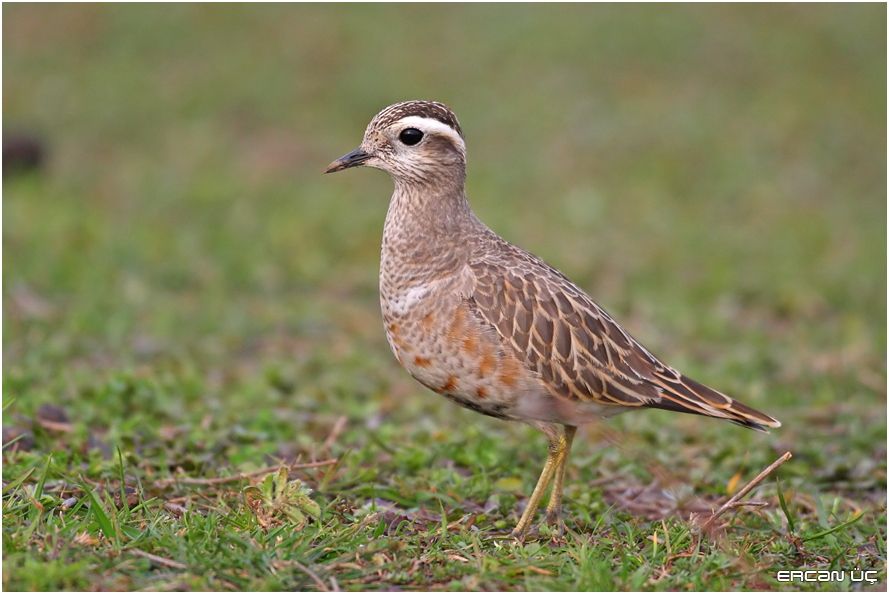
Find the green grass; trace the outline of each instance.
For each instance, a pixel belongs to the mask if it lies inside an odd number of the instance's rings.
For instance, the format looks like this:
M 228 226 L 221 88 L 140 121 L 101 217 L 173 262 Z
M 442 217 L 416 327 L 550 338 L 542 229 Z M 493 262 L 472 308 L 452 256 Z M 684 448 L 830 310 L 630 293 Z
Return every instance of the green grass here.
M 859 589 L 855 583 L 778 584 L 778 569 L 875 569 L 886 580 L 886 119 L 885 6 L 813 6 L 50 6 L 4 5 L 4 129 L 38 130 L 51 156 L 44 171 L 3 179 L 3 426 L 3 478 L 3 589 L 394 589 Z M 782 419 L 785 426 L 767 436 L 702 418 L 646 410 L 580 430 L 568 473 L 565 538 L 544 534 L 522 545 L 503 539 L 544 463 L 545 440 L 531 428 L 484 418 L 454 406 L 412 382 L 391 358 L 383 337 L 376 296 L 379 238 L 391 182 L 376 171 L 320 176 L 327 162 L 357 145 L 367 120 L 387 103 L 415 97 L 438 98 L 454 106 L 468 135 L 470 196 L 477 213 L 495 229 L 563 269 L 655 352 L 684 371 Z M 768 506 L 733 511 L 714 534 L 701 535 L 687 516 L 713 508 L 787 449 L 795 456 L 750 495 Z M 261 478 L 204 484 L 168 480 L 230 477 L 287 462 L 329 459 L 338 464 L 292 471 L 291 484 L 263 486 Z

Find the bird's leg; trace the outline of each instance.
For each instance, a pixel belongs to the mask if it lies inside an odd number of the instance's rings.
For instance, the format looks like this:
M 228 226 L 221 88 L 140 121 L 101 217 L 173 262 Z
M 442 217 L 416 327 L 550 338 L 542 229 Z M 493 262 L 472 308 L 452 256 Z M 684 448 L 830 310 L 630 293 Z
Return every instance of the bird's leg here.
M 536 485 L 516 526 L 511 534 L 514 538 L 522 540 L 532 521 L 541 499 L 546 489 L 552 478 L 555 464 L 556 455 L 551 445 L 546 462 Z
M 549 439 L 548 457 L 537 483 L 515 528 L 511 534 L 514 538 L 521 540 L 527 531 L 532 521 L 541 499 L 544 494 L 556 471 L 558 462 L 565 454 L 569 443 L 566 437 L 566 432 L 560 426 L 554 425 L 539 426 L 547 435 Z
M 555 463 L 553 489 L 545 513 L 545 521 L 551 525 L 557 524 L 562 529 L 561 517 L 562 499 L 565 473 L 568 459 L 577 427 L 573 426 L 565 426 L 565 434 L 564 432 L 565 445 L 560 456 Z

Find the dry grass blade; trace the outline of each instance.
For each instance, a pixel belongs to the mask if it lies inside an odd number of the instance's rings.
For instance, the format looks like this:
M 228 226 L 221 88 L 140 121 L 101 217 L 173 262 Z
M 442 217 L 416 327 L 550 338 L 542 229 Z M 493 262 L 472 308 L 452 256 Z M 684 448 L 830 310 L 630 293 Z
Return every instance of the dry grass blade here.
M 137 556 L 145 558 L 159 565 L 175 569 L 185 570 L 187 566 L 180 562 L 153 554 L 147 552 L 140 549 L 133 548 L 128 550 L 129 552 Z
M 320 578 L 316 573 L 309 568 L 303 564 L 295 560 L 290 562 L 313 580 L 318 587 L 320 591 L 331 591 L 327 586 Z
M 767 467 L 743 487 L 714 513 L 702 523 L 701 530 L 706 531 L 713 526 L 713 522 L 728 510 L 745 505 L 738 502 L 757 485 L 776 469 L 787 461 L 792 458 L 791 452 L 787 451 L 774 462 Z
M 320 449 L 324 452 L 328 452 L 336 442 L 336 441 L 342 432 L 346 427 L 348 423 L 348 418 L 345 416 L 340 416 L 334 424 L 328 436 Z
M 64 433 L 69 433 L 73 431 L 73 425 L 66 422 L 60 422 L 38 418 L 36 421 L 40 426 L 49 431 Z
M 208 478 L 174 477 L 155 481 L 155 486 L 159 488 L 164 488 L 174 484 L 203 485 L 215 485 L 241 481 L 265 475 L 279 470 L 284 467 L 290 470 L 304 469 L 322 467 L 332 465 L 337 463 L 339 459 L 328 459 L 314 462 L 272 466 L 248 473 L 239 473 L 235 475 L 224 477 Z

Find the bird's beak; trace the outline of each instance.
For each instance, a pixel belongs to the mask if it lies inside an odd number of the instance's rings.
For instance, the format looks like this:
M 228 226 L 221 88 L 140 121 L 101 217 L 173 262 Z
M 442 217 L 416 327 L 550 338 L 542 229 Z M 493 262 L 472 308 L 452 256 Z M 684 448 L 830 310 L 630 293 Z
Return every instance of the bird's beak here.
M 331 163 L 323 173 L 331 173 L 340 171 L 349 168 L 362 165 L 372 156 L 365 151 L 359 148 L 342 156 Z

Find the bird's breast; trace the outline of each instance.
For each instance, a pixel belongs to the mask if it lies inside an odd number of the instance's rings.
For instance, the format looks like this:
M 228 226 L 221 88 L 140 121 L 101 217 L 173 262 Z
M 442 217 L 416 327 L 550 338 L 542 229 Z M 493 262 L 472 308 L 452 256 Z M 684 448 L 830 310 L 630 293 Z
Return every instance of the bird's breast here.
M 476 318 L 458 292 L 447 286 L 417 287 L 388 296 L 383 294 L 382 307 L 387 339 L 398 362 L 421 384 L 463 406 L 484 414 L 501 418 L 518 418 L 513 414 L 519 399 L 541 391 L 538 379 L 510 352 L 504 348 L 498 336 Z

